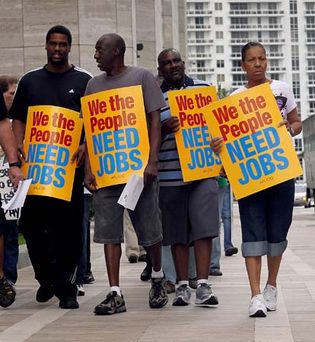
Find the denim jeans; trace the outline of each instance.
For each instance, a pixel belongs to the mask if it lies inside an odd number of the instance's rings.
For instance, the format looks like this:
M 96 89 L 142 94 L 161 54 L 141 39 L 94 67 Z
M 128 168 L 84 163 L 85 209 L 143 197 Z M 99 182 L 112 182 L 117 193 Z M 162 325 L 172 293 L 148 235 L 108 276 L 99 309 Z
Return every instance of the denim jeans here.
M 162 246 L 162 265 L 163 271 L 165 275 L 165 279 L 173 283 L 174 285 L 176 282 L 176 272 L 174 264 L 171 250 L 171 246 Z M 189 251 L 189 256 L 188 271 L 189 279 L 192 279 L 196 277 L 195 259 L 194 252 L 194 248 L 190 246 Z
M 223 199 L 222 211 L 221 216 L 223 224 L 224 232 L 224 248 L 225 252 L 228 248 L 232 248 L 233 246 L 231 239 L 231 197 L 232 199 L 231 192 L 231 188 L 229 182 L 227 186 L 224 190 L 225 190 L 224 194 Z
M 9 220 L 4 223 L 4 265 L 3 267 L 5 276 L 11 283 L 16 283 L 17 277 L 17 267 L 19 251 L 18 241 L 18 237 L 17 220 Z
M 211 255 L 210 270 L 214 270 L 215 269 L 219 270 L 220 268 L 221 247 L 220 234 L 221 228 L 220 226 L 218 237 L 214 238 L 212 241 L 212 250 Z M 219 195 L 218 199 L 219 203 L 219 217 L 221 217 L 223 203 L 225 190 L 227 188 L 219 188 Z

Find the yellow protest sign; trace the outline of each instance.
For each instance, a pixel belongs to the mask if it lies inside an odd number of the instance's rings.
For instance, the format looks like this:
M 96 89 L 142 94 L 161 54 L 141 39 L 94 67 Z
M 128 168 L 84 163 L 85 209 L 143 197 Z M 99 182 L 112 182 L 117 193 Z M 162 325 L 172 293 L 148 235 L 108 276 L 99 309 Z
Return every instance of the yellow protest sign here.
M 69 201 L 71 197 L 76 164 L 71 162 L 71 158 L 79 146 L 83 123 L 79 116 L 79 113 L 62 107 L 44 105 L 42 106 L 29 106 L 25 134 L 25 147 L 26 159 L 23 168 L 24 173 L 28 178 L 32 178 L 32 183 L 27 194 L 34 195 L 47 196 Z
M 285 181 L 296 177 L 302 174 L 302 170 L 290 137 L 285 126 L 278 127 L 279 123 L 283 120 L 275 99 L 269 84 L 265 83 L 216 102 L 210 106 L 210 114 L 206 117 L 212 137 L 222 136 L 224 140 L 224 146 L 220 156 L 236 198 L 239 199 Z
M 217 100 L 216 88 L 213 86 L 206 87 L 168 91 L 168 97 L 171 114 L 179 119 L 180 129 L 175 135 L 176 142 L 183 176 L 184 182 L 217 176 L 221 168 L 221 161 L 218 155 L 213 152 L 210 146 L 210 142 L 211 138 L 205 117 L 207 109 L 212 102 Z
M 81 97 L 82 110 L 88 149 L 92 172 L 96 178 L 97 185 L 100 187 L 126 183 L 132 174 L 143 176 L 143 172 L 148 160 L 149 154 L 149 144 L 146 117 L 141 86 L 126 87 L 108 90 Z

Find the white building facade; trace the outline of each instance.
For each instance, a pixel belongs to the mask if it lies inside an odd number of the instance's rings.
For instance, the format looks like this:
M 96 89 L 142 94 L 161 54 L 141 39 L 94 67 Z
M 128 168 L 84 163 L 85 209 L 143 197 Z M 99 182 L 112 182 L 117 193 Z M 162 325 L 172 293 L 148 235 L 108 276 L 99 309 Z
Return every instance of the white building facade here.
M 291 85 L 297 102 L 300 116 L 302 120 L 315 113 L 315 1 L 303 0 L 262 0 L 258 1 L 214 0 L 203 1 L 197 0 L 186 0 L 187 6 L 187 13 L 188 69 L 191 76 L 208 81 L 229 91 L 234 89 L 245 83 L 244 74 L 240 66 L 240 51 L 242 46 L 250 41 L 259 41 L 266 47 L 269 62 L 268 71 L 270 77 L 284 81 Z M 302 134 L 294 139 L 297 152 L 303 152 Z

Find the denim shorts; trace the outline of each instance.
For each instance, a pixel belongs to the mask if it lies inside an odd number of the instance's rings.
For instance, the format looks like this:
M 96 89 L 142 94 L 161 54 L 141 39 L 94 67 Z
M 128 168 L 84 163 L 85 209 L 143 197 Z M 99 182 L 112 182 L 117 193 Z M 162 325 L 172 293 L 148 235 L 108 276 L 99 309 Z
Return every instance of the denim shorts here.
M 123 221 L 124 207 L 117 203 L 125 184 L 101 188 L 94 193 L 95 226 L 94 229 L 94 242 L 105 244 L 116 244 L 124 242 L 123 225 Z M 138 238 L 138 244 L 147 247 L 162 241 L 162 230 L 160 209 L 158 204 L 159 188 L 158 182 L 154 181 L 152 184 L 145 186 L 134 211 L 128 210 L 129 214 L 131 220 Z
M 287 246 L 287 235 L 292 221 L 292 217 L 294 201 L 294 180 L 289 180 L 239 200 L 239 208 L 242 232 L 242 252 L 244 257 L 251 256 L 261 256 L 263 255 L 278 256 L 282 255 Z
M 219 228 L 218 194 L 219 190 L 216 179 L 203 179 L 205 180 L 195 181 L 187 185 L 179 186 L 161 186 L 160 191 L 160 206 L 162 213 L 163 239 L 163 245 L 188 244 L 199 239 L 218 236 Z

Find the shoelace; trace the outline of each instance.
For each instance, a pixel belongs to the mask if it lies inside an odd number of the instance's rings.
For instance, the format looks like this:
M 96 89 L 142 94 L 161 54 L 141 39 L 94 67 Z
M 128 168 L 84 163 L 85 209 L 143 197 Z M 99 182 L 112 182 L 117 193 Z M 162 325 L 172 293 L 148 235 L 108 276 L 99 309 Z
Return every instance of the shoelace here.
M 153 287 L 154 293 L 154 297 L 157 297 L 160 293 L 162 291 L 160 291 L 162 287 L 161 283 L 154 283 Z

